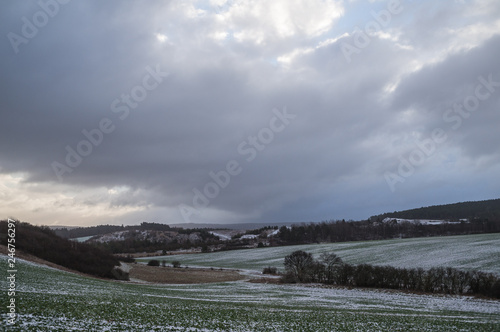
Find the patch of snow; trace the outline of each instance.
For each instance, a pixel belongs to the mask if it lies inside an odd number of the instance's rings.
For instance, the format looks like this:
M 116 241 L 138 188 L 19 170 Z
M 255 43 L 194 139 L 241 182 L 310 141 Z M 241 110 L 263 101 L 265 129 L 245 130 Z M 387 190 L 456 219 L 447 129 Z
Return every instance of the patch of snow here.
M 269 237 L 275 236 L 279 233 L 279 229 L 278 229 L 276 230 L 275 230 L 271 233 L 266 236 Z
M 124 241 L 125 239 L 125 234 L 129 232 L 130 231 L 118 231 L 120 232 L 115 232 L 108 234 L 102 235 L 96 239 L 94 240 L 101 243 L 106 243 L 112 241 Z
M 258 236 L 259 235 L 248 234 L 241 236 L 240 240 L 241 239 L 256 239 Z
M 230 236 L 216 232 L 212 231 L 209 232 L 209 233 L 215 236 L 218 236 L 220 240 L 226 241 L 227 240 L 231 240 L 231 236 Z

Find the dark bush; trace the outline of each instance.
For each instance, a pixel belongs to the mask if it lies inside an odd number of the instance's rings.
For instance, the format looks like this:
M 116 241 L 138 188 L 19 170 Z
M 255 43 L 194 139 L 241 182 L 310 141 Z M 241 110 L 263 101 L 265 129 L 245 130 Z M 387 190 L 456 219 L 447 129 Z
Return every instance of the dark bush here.
M 118 260 L 126 263 L 134 263 L 135 261 L 135 260 L 131 255 L 127 255 L 126 257 L 121 256 L 117 256 Z
M 269 266 L 264 268 L 262 273 L 265 274 L 276 275 L 277 273 L 277 269 L 278 268 Z
M 160 266 L 160 261 L 153 259 L 154 260 L 150 260 L 147 265 L 150 266 Z
M 286 272 L 281 278 L 281 282 L 284 283 L 297 283 L 297 278 L 290 272 Z

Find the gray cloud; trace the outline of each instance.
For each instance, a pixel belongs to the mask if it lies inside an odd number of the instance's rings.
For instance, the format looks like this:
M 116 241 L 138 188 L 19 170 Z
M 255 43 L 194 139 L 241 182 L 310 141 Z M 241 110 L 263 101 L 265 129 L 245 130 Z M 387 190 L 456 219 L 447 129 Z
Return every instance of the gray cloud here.
M 299 15 L 296 8 L 279 1 L 292 25 L 279 26 L 281 17 L 256 19 L 260 4 L 254 13 L 237 11 L 232 2 L 218 10 L 192 2 L 109 2 L 85 1 L 59 5 L 59 12 L 15 53 L 7 36 L 0 45 L 1 65 L 0 172 L 4 175 L 23 173 L 15 191 L 3 188 L 6 194 L 30 195 L 34 186 L 46 194 L 46 201 L 73 211 L 91 205 L 109 213 L 106 220 L 117 223 L 147 220 L 176 223 L 182 220 L 178 205 L 192 205 L 194 191 L 213 181 L 208 172 L 222 171 L 232 159 L 243 169 L 192 220 L 216 222 L 263 221 L 314 221 L 333 218 L 364 218 L 376 213 L 424 205 L 495 197 L 499 194 L 490 177 L 499 169 L 498 131 L 500 87 L 454 130 L 442 117 L 448 109 L 474 92 L 479 76 L 500 81 L 498 19 L 499 4 L 487 0 L 439 5 L 428 1 L 404 4 L 405 8 L 379 35 L 370 35 L 370 43 L 347 62 L 342 51 L 342 43 L 353 43 L 354 31 L 348 23 L 361 13 L 351 12 L 349 4 L 318 1 L 312 12 Z M 442 128 L 449 137 L 402 183 L 398 183 L 396 194 L 390 191 L 383 174 L 396 171 L 401 159 L 406 157 L 437 128 Z M 68 145 L 74 150 L 85 137 L 81 130 L 94 130 L 105 117 L 115 127 L 71 173 L 65 173 L 60 183 L 51 165 L 54 161 L 64 164 Z M 237 148 L 270 126 L 274 109 L 285 109 L 296 117 L 251 159 Z M 41 8 L 36 3 L 1 3 L 0 30 L 5 37 L 10 31 L 21 35 L 22 17 L 30 19 Z M 124 94 L 131 94 L 156 67 L 169 74 L 134 108 L 121 99 Z M 313 22 L 312 18 L 323 5 L 336 13 Z M 386 7 L 380 3 L 355 7 L 366 12 Z M 63 191 L 75 199 L 50 198 Z M 39 222 L 50 223 L 53 216 L 40 214 Z M 113 101 L 125 108 L 112 110 Z M 68 192 L 86 192 L 81 198 Z M 64 209 L 58 217 L 64 224 Z M 22 218 L 23 211 L 9 210 L 17 214 Z

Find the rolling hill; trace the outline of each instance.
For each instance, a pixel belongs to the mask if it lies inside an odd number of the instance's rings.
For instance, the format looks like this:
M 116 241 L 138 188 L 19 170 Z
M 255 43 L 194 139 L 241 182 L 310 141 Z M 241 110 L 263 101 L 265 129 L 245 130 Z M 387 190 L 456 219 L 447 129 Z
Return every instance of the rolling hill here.
M 115 266 L 119 265 L 119 261 L 114 256 L 95 247 L 90 245 L 67 240 L 57 236 L 55 232 L 46 227 L 41 227 L 17 221 L 16 220 L 15 227 L 16 236 L 15 241 L 15 249 L 40 258 L 63 267 L 99 277 L 108 278 L 117 278 L 113 272 Z M 0 244 L 7 246 L 7 221 L 0 221 Z
M 417 208 L 408 210 L 391 212 L 371 217 L 371 220 L 390 218 L 415 219 L 431 219 L 454 220 L 467 219 L 471 220 L 478 219 L 500 219 L 500 199 L 489 200 L 458 203 Z

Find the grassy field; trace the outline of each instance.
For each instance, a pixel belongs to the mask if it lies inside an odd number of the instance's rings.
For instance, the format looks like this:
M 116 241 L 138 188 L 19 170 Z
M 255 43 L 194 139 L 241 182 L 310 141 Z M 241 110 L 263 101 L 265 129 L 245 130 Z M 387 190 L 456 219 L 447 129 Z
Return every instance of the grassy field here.
M 480 234 L 478 235 L 419 238 L 376 241 L 350 242 L 266 248 L 262 248 L 251 250 L 240 250 L 194 255 L 190 254 L 155 257 L 155 259 L 170 261 L 177 260 L 183 265 L 232 268 L 256 270 L 260 271 L 267 266 L 275 266 L 279 268 L 283 268 L 284 257 L 297 249 L 313 253 L 316 258 L 323 252 L 334 252 L 346 262 L 353 264 L 367 263 L 377 265 L 387 265 L 410 268 L 417 267 L 427 268 L 443 266 L 448 266 L 468 270 L 473 269 L 500 274 L 500 234 Z M 137 259 L 146 262 L 149 258 Z
M 17 289 L 16 300 L 19 317 L 15 325 L 7 327 L 7 331 L 315 331 L 500 331 L 500 302 L 463 297 L 418 295 L 372 290 L 326 289 L 287 285 L 256 284 L 241 281 L 215 284 L 193 285 L 143 285 L 92 279 L 18 260 Z M 8 301 L 7 295 L 6 268 L 0 274 L 2 309 Z M 6 266 L 7 256 L 0 255 L 2 266 Z M 2 311 L 2 326 L 6 326 L 6 314 Z

